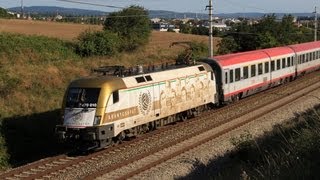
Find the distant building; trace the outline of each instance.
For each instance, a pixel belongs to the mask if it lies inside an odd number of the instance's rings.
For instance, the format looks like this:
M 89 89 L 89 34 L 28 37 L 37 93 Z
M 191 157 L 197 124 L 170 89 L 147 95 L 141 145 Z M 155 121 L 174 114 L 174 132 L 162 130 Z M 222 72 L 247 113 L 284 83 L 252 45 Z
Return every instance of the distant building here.
M 55 18 L 55 20 L 62 20 L 64 18 L 60 15 L 57 15 Z
M 173 31 L 178 32 L 181 30 L 177 28 L 176 29 L 175 25 L 174 25 L 167 23 L 153 23 L 152 26 L 154 30 L 164 32 L 168 31 L 168 29 L 172 29 Z
M 228 29 L 228 26 L 224 23 L 213 23 L 212 27 L 213 25 L 213 27 L 219 29 L 217 30 L 222 31 Z M 209 23 L 207 23 L 209 22 L 205 23 L 205 27 L 208 28 L 209 28 Z
M 153 23 L 158 23 L 163 19 L 157 18 L 152 18 L 151 21 Z

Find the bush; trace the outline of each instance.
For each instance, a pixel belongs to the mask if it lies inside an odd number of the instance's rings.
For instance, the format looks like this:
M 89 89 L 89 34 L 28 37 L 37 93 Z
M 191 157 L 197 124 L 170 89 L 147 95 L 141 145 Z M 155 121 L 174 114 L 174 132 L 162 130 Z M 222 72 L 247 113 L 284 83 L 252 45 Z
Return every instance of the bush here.
M 78 55 L 84 56 L 101 55 L 105 55 L 110 56 L 116 54 L 119 50 L 120 40 L 117 35 L 108 31 L 84 31 L 86 32 L 80 34 L 78 38 L 79 42 L 77 46 L 77 50 L 76 51 Z
M 201 58 L 207 55 L 208 51 L 208 48 L 206 44 L 204 43 L 192 42 L 188 42 L 186 43 L 190 46 L 185 51 L 179 54 L 176 60 L 178 64 L 183 63 L 192 63 L 189 61 L 196 61 L 196 60 Z

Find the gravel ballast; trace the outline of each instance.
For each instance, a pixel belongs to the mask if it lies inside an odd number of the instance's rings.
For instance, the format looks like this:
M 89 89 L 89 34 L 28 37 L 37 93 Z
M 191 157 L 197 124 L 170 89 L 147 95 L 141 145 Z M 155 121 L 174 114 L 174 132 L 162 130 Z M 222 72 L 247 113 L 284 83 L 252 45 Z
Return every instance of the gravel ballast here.
M 196 164 L 201 164 L 206 165 L 210 161 L 222 156 L 227 152 L 234 150 L 234 145 L 232 145 L 231 140 L 232 138 L 236 138 L 244 134 L 250 134 L 253 138 L 257 138 L 262 136 L 266 133 L 272 131 L 274 125 L 282 124 L 289 121 L 294 118 L 296 114 L 304 112 L 318 104 L 320 104 L 320 90 L 316 90 L 308 95 L 293 102 L 288 105 L 284 106 L 279 109 L 268 114 L 263 116 L 257 120 L 253 122 L 247 124 L 229 133 L 211 141 L 201 146 L 157 166 L 136 176 L 132 177 L 132 179 L 173 179 L 186 176 L 194 170 Z

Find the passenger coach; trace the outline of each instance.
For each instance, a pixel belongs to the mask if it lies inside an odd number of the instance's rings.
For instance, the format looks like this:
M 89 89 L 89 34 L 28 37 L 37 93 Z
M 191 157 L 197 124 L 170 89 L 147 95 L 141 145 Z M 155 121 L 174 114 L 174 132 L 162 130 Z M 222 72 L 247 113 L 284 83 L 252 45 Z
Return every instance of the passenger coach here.
M 222 80 L 217 80 L 220 102 L 227 101 L 235 101 L 239 99 L 263 90 L 292 80 L 298 76 L 320 68 L 320 43 L 318 40 L 317 42 L 313 42 L 293 45 L 289 46 L 265 49 L 239 53 L 217 56 L 202 61 L 211 65 L 216 73 L 216 76 Z

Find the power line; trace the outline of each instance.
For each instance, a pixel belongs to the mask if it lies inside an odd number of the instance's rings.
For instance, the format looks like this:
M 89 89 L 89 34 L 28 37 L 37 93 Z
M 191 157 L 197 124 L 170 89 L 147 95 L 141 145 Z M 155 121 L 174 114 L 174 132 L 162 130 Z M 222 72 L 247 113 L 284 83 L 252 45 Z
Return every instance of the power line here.
M 120 9 L 124 9 L 126 7 L 115 6 L 111 5 L 107 5 L 95 3 L 83 2 L 83 1 L 67 0 L 56 0 L 59 1 L 66 2 L 75 3 L 88 5 L 97 6 L 112 8 Z

